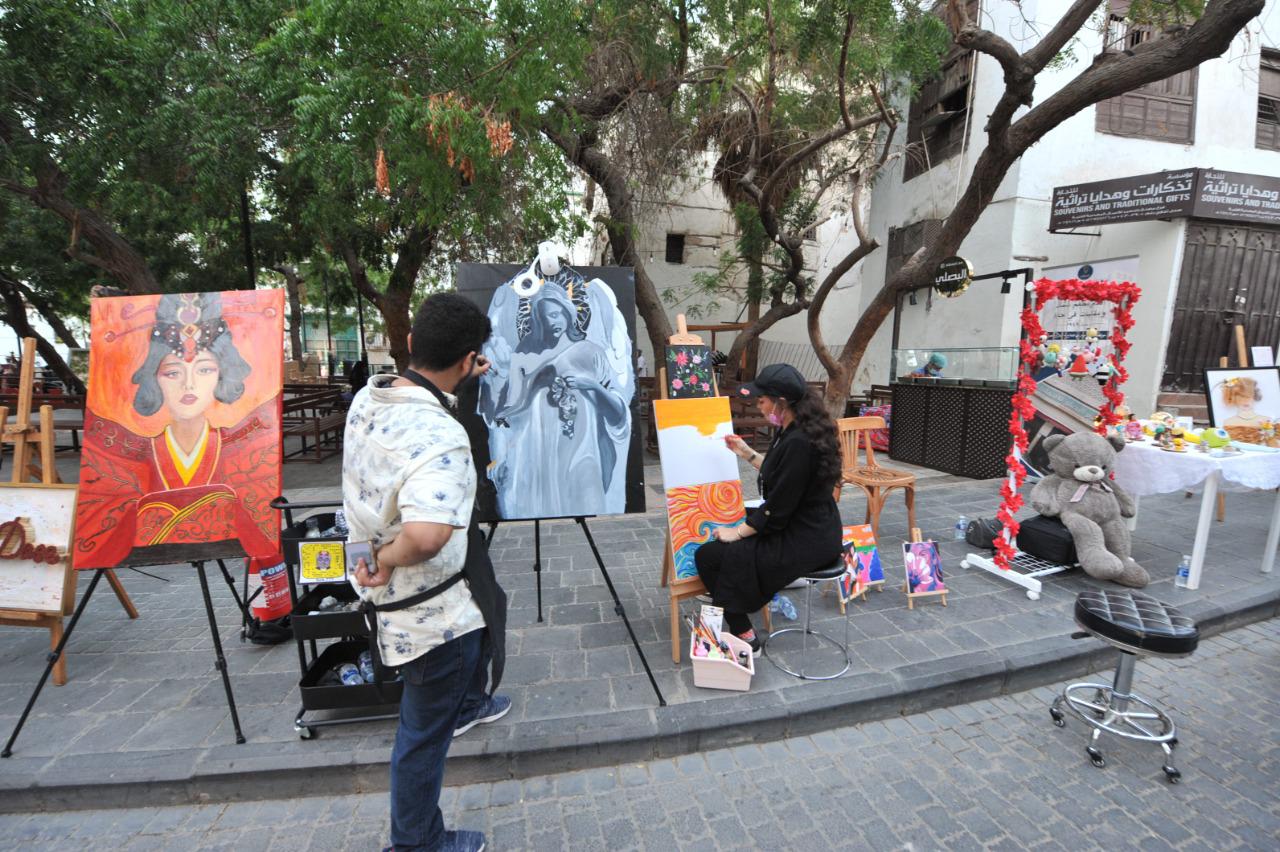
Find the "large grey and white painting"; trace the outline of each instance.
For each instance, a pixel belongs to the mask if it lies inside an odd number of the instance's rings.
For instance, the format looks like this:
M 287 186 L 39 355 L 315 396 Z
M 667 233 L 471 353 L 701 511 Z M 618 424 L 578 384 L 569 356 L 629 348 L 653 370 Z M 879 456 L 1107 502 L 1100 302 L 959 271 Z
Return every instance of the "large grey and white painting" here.
M 627 508 L 627 466 L 632 437 L 632 413 L 635 384 L 631 338 L 613 290 L 599 278 L 588 280 L 570 267 L 561 267 L 555 275 L 543 276 L 535 265 L 494 290 L 487 312 L 494 330 L 484 352 L 493 365 L 480 382 L 476 409 L 487 427 L 489 456 L 487 473 L 496 490 L 498 517 L 509 519 L 566 517 L 624 513 Z

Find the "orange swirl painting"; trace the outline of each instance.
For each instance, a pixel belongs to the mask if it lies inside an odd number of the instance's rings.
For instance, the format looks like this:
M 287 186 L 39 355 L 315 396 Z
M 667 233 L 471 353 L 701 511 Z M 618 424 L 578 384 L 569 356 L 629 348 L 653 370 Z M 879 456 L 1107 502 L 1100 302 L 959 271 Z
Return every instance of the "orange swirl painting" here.
M 743 521 L 745 515 L 741 483 L 736 480 L 689 486 L 668 489 L 666 494 L 676 579 L 697 576 L 694 553 L 699 546 L 707 541 L 712 530 L 719 527 L 735 526 Z
M 89 379 L 73 555 L 75 569 L 163 564 L 244 555 L 276 559 L 279 549 L 279 519 L 268 503 L 280 493 L 283 332 L 283 290 L 265 290 L 107 298 L 92 300 Z

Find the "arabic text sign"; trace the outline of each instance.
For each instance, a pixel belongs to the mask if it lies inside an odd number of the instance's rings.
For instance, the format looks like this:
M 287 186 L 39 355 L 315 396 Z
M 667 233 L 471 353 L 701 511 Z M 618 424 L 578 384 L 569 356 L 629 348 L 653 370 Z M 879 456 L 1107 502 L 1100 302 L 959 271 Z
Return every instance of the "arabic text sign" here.
M 1185 169 L 1054 188 L 1049 230 L 1054 231 L 1083 226 L 1189 216 L 1211 219 L 1280 224 L 1280 178 L 1207 169 Z
M 1280 178 L 1213 170 L 1200 170 L 1200 177 L 1193 213 L 1197 217 L 1251 222 L 1280 223 Z
M 1161 172 L 1092 183 L 1054 188 L 1050 223 L 1050 231 L 1090 225 L 1191 215 L 1195 200 L 1196 169 L 1174 172 Z

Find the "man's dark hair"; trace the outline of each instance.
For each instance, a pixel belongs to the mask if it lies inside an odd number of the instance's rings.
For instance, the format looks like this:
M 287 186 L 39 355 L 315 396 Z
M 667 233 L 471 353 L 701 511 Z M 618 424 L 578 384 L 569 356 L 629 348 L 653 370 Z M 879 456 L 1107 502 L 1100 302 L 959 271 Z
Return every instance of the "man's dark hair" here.
M 491 332 L 491 323 L 481 309 L 464 297 L 453 293 L 431 295 L 420 306 L 413 321 L 410 363 L 415 369 L 442 370 L 455 364 L 469 352 L 479 351 Z

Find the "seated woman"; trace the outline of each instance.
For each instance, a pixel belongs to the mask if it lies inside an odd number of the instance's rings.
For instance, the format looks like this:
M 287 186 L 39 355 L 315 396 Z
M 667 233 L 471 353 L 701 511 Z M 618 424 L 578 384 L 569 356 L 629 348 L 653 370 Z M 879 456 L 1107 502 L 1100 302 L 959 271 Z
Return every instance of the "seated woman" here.
M 743 385 L 738 393 L 757 399 L 761 414 L 778 428 L 766 456 L 754 451 L 738 436 L 725 437 L 728 448 L 760 471 L 759 481 L 763 504 L 749 511 L 743 525 L 713 530 L 714 541 L 705 542 L 695 553 L 696 568 L 715 605 L 724 607 L 724 628 L 750 643 L 755 654 L 762 648 L 747 614 L 766 605 L 778 591 L 806 573 L 831 565 L 841 554 L 841 522 L 833 492 L 842 472 L 836 426 L 815 392 L 808 390 L 802 375 L 791 365 L 775 364 L 762 368 L 754 382 Z

